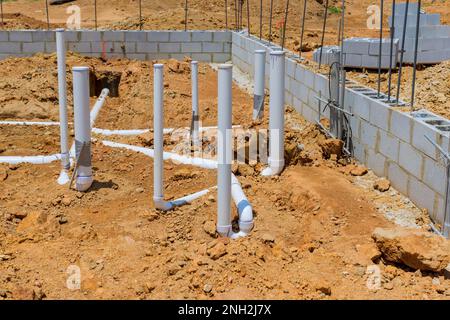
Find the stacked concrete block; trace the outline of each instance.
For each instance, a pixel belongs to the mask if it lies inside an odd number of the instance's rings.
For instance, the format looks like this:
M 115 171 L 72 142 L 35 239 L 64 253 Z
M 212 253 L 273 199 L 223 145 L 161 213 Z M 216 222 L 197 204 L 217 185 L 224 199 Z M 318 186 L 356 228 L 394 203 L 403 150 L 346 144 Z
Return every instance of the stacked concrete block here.
M 77 31 L 66 31 L 67 50 L 88 56 L 95 57 L 105 56 L 107 58 L 123 58 L 143 60 L 164 59 L 172 58 L 181 60 L 187 57 L 203 62 L 213 62 L 222 63 L 231 59 L 231 32 L 223 31 L 106 31 L 79 30 Z M 0 59 L 12 56 L 20 57 L 32 55 L 39 52 L 51 53 L 55 51 L 55 31 L 23 30 L 25 31 L 0 31 Z
M 438 63 L 446 60 L 450 60 L 450 26 L 446 25 L 441 25 L 439 14 L 427 14 L 421 11 L 418 35 L 417 63 L 428 64 Z M 389 23 L 390 27 L 394 27 L 394 37 L 399 39 L 401 48 L 404 33 L 405 48 L 403 61 L 406 63 L 414 63 L 414 57 L 416 37 L 417 15 L 417 3 L 411 3 L 408 10 L 407 19 L 406 30 L 404 30 L 405 9 L 405 3 L 396 4 L 394 17 L 389 17 Z
M 345 66 L 350 67 L 376 69 L 379 65 L 379 49 L 380 43 L 379 39 L 369 38 L 350 38 L 344 40 L 344 44 L 343 46 Z M 392 50 L 392 60 L 390 55 L 391 39 L 382 39 L 381 46 L 382 50 L 381 53 L 381 69 L 388 69 L 391 64 L 394 69 L 397 65 L 397 61 L 399 44 L 398 39 L 394 39 Z
M 346 89 L 344 109 L 350 111 L 355 115 L 349 119 L 352 131 L 353 155 L 361 162 L 373 170 L 378 176 L 385 176 L 398 191 L 408 196 L 414 203 L 428 211 L 433 221 L 442 224 L 443 220 L 446 178 L 444 162 L 437 149 L 425 139 L 425 134 L 437 142 L 447 153 L 450 148 L 450 122 L 427 111 L 422 111 L 411 114 L 393 108 L 382 99 L 377 99 L 377 91 L 351 82 Z M 314 123 L 320 118 L 329 118 L 329 112 L 319 114 L 319 106 L 323 109 L 324 105 L 316 97 L 327 99 L 327 78 L 292 59 L 286 58 L 286 96 L 291 97 L 294 108 L 307 120 Z M 266 44 L 242 34 L 233 33 L 232 50 L 232 63 L 251 76 L 253 49 L 270 49 Z M 368 41 L 365 45 L 359 44 L 359 55 L 367 52 L 368 57 L 377 47 L 377 42 Z M 389 54 L 389 45 L 383 46 L 383 54 Z M 322 61 L 328 61 L 325 53 Z

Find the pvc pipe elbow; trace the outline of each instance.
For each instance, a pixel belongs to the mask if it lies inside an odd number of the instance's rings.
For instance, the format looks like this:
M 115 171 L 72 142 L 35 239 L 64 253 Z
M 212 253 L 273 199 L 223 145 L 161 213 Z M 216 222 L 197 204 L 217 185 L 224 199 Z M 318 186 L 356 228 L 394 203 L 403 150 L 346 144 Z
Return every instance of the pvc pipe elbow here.
M 273 160 L 269 159 L 269 162 L 270 166 L 264 169 L 261 173 L 262 176 L 273 176 L 281 174 L 282 170 L 283 171 L 285 163 L 284 159 L 280 160 Z
M 253 216 L 253 212 L 252 208 L 250 204 L 248 204 L 242 211 L 239 215 L 239 230 L 247 234 L 253 229 L 254 225 Z
M 76 178 L 76 190 L 82 192 L 84 192 L 88 190 L 91 186 L 93 182 L 93 177 L 91 176 L 84 177 L 82 176 Z
M 60 176 L 59 176 L 57 181 L 59 185 L 64 185 L 70 182 L 70 178 L 68 174 L 67 170 L 63 169 L 60 173 Z
M 173 209 L 174 206 L 173 205 L 171 202 L 164 201 L 162 198 L 158 197 L 154 197 L 153 202 L 154 200 L 154 207 L 159 210 L 167 211 Z
M 232 225 L 222 226 L 217 225 L 217 227 L 216 229 L 220 236 L 225 237 L 229 237 L 233 234 L 232 229 Z

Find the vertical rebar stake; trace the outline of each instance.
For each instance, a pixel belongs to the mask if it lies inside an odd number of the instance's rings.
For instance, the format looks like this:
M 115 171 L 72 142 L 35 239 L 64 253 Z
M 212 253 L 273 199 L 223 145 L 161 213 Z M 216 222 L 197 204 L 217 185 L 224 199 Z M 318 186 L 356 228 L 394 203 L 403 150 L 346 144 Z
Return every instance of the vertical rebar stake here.
M 414 53 L 413 74 L 412 82 L 411 99 L 411 112 L 415 111 L 414 110 L 415 90 L 416 77 L 417 65 L 418 44 L 419 33 L 420 17 L 421 4 L 421 0 L 418 0 L 417 16 L 416 25 L 415 44 Z
M 270 6 L 269 23 L 269 44 L 271 44 L 272 38 L 272 26 L 273 10 L 273 0 L 270 0 Z
M 237 31 L 239 30 L 238 23 L 238 0 L 235 0 L 235 30 Z
M 47 29 L 50 30 L 50 26 L 49 13 L 48 0 L 46 0 L 46 8 L 47 24 Z
M 379 43 L 379 49 L 378 64 L 378 68 L 377 93 L 377 97 L 380 98 L 381 84 L 381 66 L 382 48 L 383 28 L 384 4 L 384 0 L 379 0 L 381 1 L 380 16 L 380 24 Z
M 281 45 L 282 49 L 283 50 L 284 50 L 285 40 L 286 31 L 288 15 L 289 11 L 289 0 L 287 0 L 286 3 L 285 15 L 284 20 L 283 26 L 282 41 Z
M 260 23 L 259 30 L 259 38 L 261 41 L 262 37 L 262 26 L 263 10 L 263 0 L 260 0 L 260 18 L 259 25 Z
M 390 32 L 391 33 L 390 38 L 390 52 L 389 65 L 388 86 L 388 103 L 390 103 L 391 97 L 391 89 L 392 75 L 392 71 L 393 65 L 392 67 L 393 59 L 392 57 L 393 53 L 393 45 L 395 29 L 395 12 L 396 0 L 393 0 L 392 9 L 392 18 Z
M 96 31 L 98 27 L 97 20 L 97 0 L 94 0 L 94 17 L 95 29 Z
M 225 25 L 227 32 L 228 30 L 228 2 L 229 1 L 225 0 Z
M 139 28 L 141 31 L 143 26 L 142 15 L 142 0 L 139 0 Z
M 3 11 L 3 0 L 0 0 L 0 9 L 1 19 L 2 27 L 4 26 L 4 22 Z
M 299 56 L 301 59 L 303 43 L 304 35 L 305 24 L 306 14 L 307 4 L 307 0 L 304 0 L 303 14 L 302 19 L 301 33 L 300 42 Z
M 322 34 L 320 51 L 319 60 L 319 72 L 321 67 L 322 61 L 322 54 L 324 42 L 324 38 L 326 29 L 327 18 L 328 10 L 328 6 L 329 0 L 326 0 L 325 9 L 324 19 L 323 23 Z
M 187 26 L 188 20 L 187 22 L 188 16 L 188 0 L 185 0 L 185 9 L 184 7 L 185 13 L 185 31 L 187 31 Z
M 250 20 L 250 8 L 249 4 L 250 0 L 246 0 L 247 6 L 246 5 L 247 11 L 247 21 L 248 35 L 251 35 Z
M 398 75 L 397 85 L 396 102 L 397 107 L 399 102 L 400 96 L 401 82 L 402 72 L 402 68 L 404 56 L 405 42 L 406 30 L 407 24 L 407 20 L 409 8 L 409 0 L 407 0 L 406 3 L 404 20 L 403 24 L 402 37 L 402 42 L 400 54 L 399 70 Z

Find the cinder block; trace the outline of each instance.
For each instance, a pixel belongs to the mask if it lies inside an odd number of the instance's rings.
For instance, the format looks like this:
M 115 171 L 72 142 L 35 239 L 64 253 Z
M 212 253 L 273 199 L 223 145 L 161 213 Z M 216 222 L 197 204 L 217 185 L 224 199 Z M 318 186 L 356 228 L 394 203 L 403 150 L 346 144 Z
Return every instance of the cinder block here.
M 414 177 L 410 176 L 409 185 L 408 195 L 411 200 L 418 206 L 427 209 L 429 213 L 434 211 L 435 193 L 433 190 L 420 181 Z
M 391 110 L 388 106 L 376 100 L 375 100 L 368 98 L 370 105 L 369 104 L 370 112 L 370 122 L 374 125 L 386 131 L 389 131 L 389 125 Z
M 205 42 L 203 42 L 202 45 L 202 51 L 206 53 L 223 53 L 223 43 Z
M 303 104 L 299 99 L 294 96 L 293 101 L 293 105 L 295 109 L 300 115 L 302 114 L 302 110 Z
M 418 150 L 414 148 L 410 145 L 404 142 L 400 141 L 399 158 L 399 165 L 404 169 L 419 179 L 421 179 L 422 175 L 423 159 L 423 155 Z
M 160 43 L 158 44 L 159 48 L 159 52 L 162 53 L 181 53 L 181 44 L 179 43 Z
M 311 89 L 314 90 L 314 86 L 315 76 L 314 72 L 313 72 L 309 70 L 305 69 L 304 74 L 304 84 Z
M 285 73 L 289 76 L 293 78 L 295 77 L 295 71 L 297 63 L 294 61 L 290 59 L 285 59 Z
M 441 196 L 438 194 L 436 194 L 435 199 L 435 206 L 434 210 L 430 215 L 431 219 L 436 223 L 442 225 L 444 224 L 445 216 L 445 197 Z
M 405 142 L 410 143 L 411 139 L 412 121 L 413 121 L 411 116 L 405 113 L 396 110 L 392 110 L 391 113 L 390 132 L 400 139 Z
M 145 31 L 125 31 L 125 41 L 130 42 L 146 42 L 147 40 L 147 32 Z
M 361 120 L 361 142 L 371 148 L 375 150 L 377 150 L 378 133 L 379 129 L 368 122 L 364 120 Z
M 114 52 L 119 53 L 123 53 L 124 55 L 128 53 L 136 53 L 136 42 L 115 42 L 114 45 Z
M 421 121 L 415 120 L 413 124 L 412 145 L 416 148 L 424 153 L 433 159 L 437 160 L 437 150 L 435 146 L 429 141 L 425 138 L 425 134 L 431 139 L 437 143 L 439 135 L 437 130 L 431 126 L 427 125 Z
M 56 52 L 56 42 L 45 42 L 45 53 L 51 53 Z
M 170 53 L 169 56 L 170 54 L 170 59 L 173 59 L 181 61 L 186 59 L 187 57 L 191 57 L 192 54 L 188 53 Z
M 140 53 L 154 53 L 158 52 L 158 44 L 153 42 L 138 42 L 137 45 L 136 51 Z
M 195 42 L 212 42 L 213 40 L 213 33 L 209 31 L 193 31 L 192 34 L 192 41 Z
M 21 47 L 21 43 L 19 42 L 0 42 L 0 53 L 17 54 L 15 53 L 19 54 L 22 53 Z
M 0 31 L 0 42 L 5 42 L 9 41 L 9 31 Z
M 402 3 L 397 3 L 395 7 L 395 10 L 396 14 L 403 15 L 405 14 L 406 10 L 406 2 Z M 409 3 L 408 7 L 408 11 L 407 11 L 409 15 L 416 15 L 417 13 L 418 7 L 418 3 Z
M 14 42 L 31 42 L 33 41 L 32 36 L 32 31 L 10 31 L 9 34 L 9 41 Z
M 136 60 L 145 61 L 147 59 L 147 55 L 146 57 L 145 53 L 127 53 L 126 58 L 132 60 Z
M 202 52 L 202 44 L 199 42 L 190 42 L 188 43 L 182 43 L 181 46 L 181 51 L 184 53 L 198 53 Z
M 168 42 L 169 40 L 169 36 L 170 32 L 164 31 L 152 31 L 147 33 L 147 41 L 152 42 Z
M 224 63 L 230 60 L 230 54 L 226 53 L 213 53 L 213 61 L 211 62 L 218 63 Z
M 299 87 L 299 91 L 300 99 L 303 103 L 308 103 L 309 92 L 310 90 L 307 86 L 301 83 L 300 83 Z
M 383 130 L 380 130 L 379 133 L 380 136 L 378 148 L 379 152 L 383 154 L 385 156 L 394 161 L 398 161 L 399 151 L 399 146 L 400 140 L 394 136 L 388 133 Z
M 125 41 L 125 32 L 123 31 L 103 31 L 103 41 Z
M 370 105 L 371 103 L 369 98 L 361 94 L 354 92 L 354 99 L 352 108 L 355 115 L 356 115 L 365 120 L 369 121 L 370 117 Z
M 68 50 L 73 52 L 80 53 L 88 53 L 92 52 L 91 47 L 91 43 L 89 42 L 69 42 L 68 45 Z
M 369 54 L 369 39 L 367 38 L 347 38 L 349 39 L 344 39 L 343 48 L 344 53 L 347 54 L 359 54 L 364 55 Z
M 354 117 L 349 117 L 349 120 L 352 133 L 352 137 L 360 139 L 360 122 L 361 122 L 359 117 L 353 116 Z
M 224 49 L 223 50 L 224 53 L 231 53 L 232 49 L 232 47 L 231 43 L 224 43 L 223 46 Z
M 321 75 L 317 74 L 316 73 L 315 79 L 314 90 L 317 92 L 321 92 L 323 97 L 324 96 L 325 96 L 325 100 L 328 96 L 329 92 L 328 83 L 329 85 L 328 79 Z
M 27 43 L 23 43 L 23 47 L 22 49 L 24 53 L 41 53 L 45 52 L 45 43 L 43 42 L 33 42 L 29 43 L 25 42 Z
M 242 36 L 235 32 L 233 32 L 231 33 L 232 37 L 232 42 L 233 46 L 234 46 L 242 47 Z M 214 33 L 214 37 L 213 37 L 216 42 L 216 37 L 217 37 L 216 33 Z
M 75 42 L 80 41 L 81 36 L 81 32 L 80 31 L 72 30 L 68 30 L 64 32 L 65 34 L 65 40 L 68 42 Z
M 358 54 L 353 54 L 347 53 L 343 55 L 345 56 L 344 61 L 345 66 L 350 67 L 358 67 L 358 68 L 362 66 L 362 55 Z
M 146 60 L 157 60 L 166 59 L 170 59 L 170 54 L 168 53 L 147 53 L 146 56 L 147 57 Z
M 446 193 L 446 183 L 447 181 L 446 168 L 438 163 L 438 162 L 431 159 L 425 156 L 424 169 L 423 182 L 430 187 L 435 191 L 440 194 L 444 196 Z
M 396 189 L 403 194 L 407 195 L 408 185 L 409 174 L 403 169 L 396 163 L 392 161 L 388 161 L 387 168 L 387 177 L 391 183 L 394 187 Z
M 193 53 L 192 55 L 192 59 L 201 62 L 211 62 L 213 61 L 212 54 L 202 53 Z
M 96 31 L 84 30 L 82 31 L 81 32 L 81 41 L 85 41 L 100 42 L 102 39 L 102 34 L 100 31 Z
M 378 56 L 379 54 L 379 47 L 380 43 L 379 39 L 372 39 L 372 41 L 370 41 L 369 51 L 369 55 L 373 55 Z M 389 39 L 382 39 L 381 45 L 382 49 L 382 55 L 385 55 L 389 56 L 391 51 L 391 40 Z M 393 55 L 397 55 L 399 48 L 399 39 L 395 39 L 394 38 L 392 51 Z
M 32 38 L 33 42 L 47 42 L 56 41 L 55 31 L 41 31 L 37 30 L 32 32 Z M 2 41 L 1 38 L 1 33 L 0 36 L 0 41 Z
M 231 32 L 227 31 L 214 31 L 213 36 L 213 41 L 216 42 L 232 42 L 232 36 Z M 237 35 L 236 39 L 238 38 L 242 38 L 242 35 Z M 234 37 L 235 35 L 233 31 L 233 43 L 235 39 Z
M 109 52 L 113 52 L 114 50 L 114 46 L 113 42 L 92 42 L 91 44 L 92 52 L 96 53 Z
M 305 68 L 299 64 L 296 65 L 295 75 L 295 79 L 300 82 L 303 83 L 304 81 L 304 73 Z
M 366 148 L 367 156 L 367 165 L 377 176 L 384 177 L 386 172 L 386 168 L 387 160 L 381 153 L 376 153 L 373 149 L 369 148 L 367 150 Z
M 191 40 L 191 32 L 179 31 L 171 31 L 169 35 L 169 41 L 172 42 L 190 42 Z

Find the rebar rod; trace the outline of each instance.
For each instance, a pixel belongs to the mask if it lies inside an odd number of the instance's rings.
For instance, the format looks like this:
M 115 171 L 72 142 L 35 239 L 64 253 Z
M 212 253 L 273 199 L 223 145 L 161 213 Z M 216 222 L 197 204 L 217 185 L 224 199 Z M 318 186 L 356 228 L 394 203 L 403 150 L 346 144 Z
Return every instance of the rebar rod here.
M 319 62 L 319 70 L 320 70 L 322 62 L 322 55 L 324 42 L 324 38 L 326 29 L 327 18 L 328 10 L 328 6 L 329 0 L 326 0 L 325 8 L 325 12 L 324 16 L 322 32 L 321 45 L 320 49 Z
M 3 0 L 0 0 L 0 12 L 1 18 L 2 28 L 4 24 L 3 8 Z
M 185 31 L 187 31 L 187 26 L 188 20 L 187 22 L 188 16 L 188 0 L 185 0 L 185 9 L 184 7 L 185 15 Z
M 227 32 L 228 30 L 228 2 L 229 1 L 225 0 L 225 25 Z
M 303 14 L 302 19 L 301 33 L 300 42 L 299 56 L 301 59 L 303 44 L 304 35 L 305 25 L 306 14 L 307 4 L 307 0 L 304 0 Z
M 412 84 L 411 97 L 411 112 L 415 111 L 414 110 L 415 90 L 416 77 L 417 65 L 418 45 L 419 34 L 420 16 L 421 4 L 421 0 L 418 0 L 417 16 L 416 23 L 416 27 L 414 55 L 413 72 Z
M 142 0 L 139 0 L 139 28 L 141 31 L 143 26 L 142 17 Z
M 381 84 L 381 66 L 382 48 L 383 28 L 383 22 L 384 0 L 379 0 L 381 1 L 380 16 L 380 24 L 379 43 L 379 47 L 378 66 L 378 71 L 377 90 L 377 97 L 380 98 Z
M 270 0 L 270 6 L 269 23 L 269 44 L 271 44 L 272 38 L 272 26 L 273 10 L 273 0 Z
M 282 45 L 281 43 L 282 50 L 284 50 L 285 42 L 286 32 L 287 22 L 289 10 L 289 0 L 287 0 L 286 3 L 285 15 L 284 19 L 283 28 L 282 41 Z
M 97 0 L 94 0 L 94 19 L 95 29 L 96 31 L 98 27 L 97 20 Z
M 247 6 L 247 22 L 248 34 L 251 35 L 250 20 L 250 8 L 249 4 L 250 0 L 246 0 Z
M 391 91 L 392 75 L 392 71 L 393 57 L 392 59 L 393 51 L 393 47 L 395 28 L 395 12 L 396 0 L 393 0 L 392 9 L 392 18 L 390 32 L 390 50 L 389 65 L 388 86 L 388 103 L 390 102 L 391 96 Z
M 403 61 L 404 57 L 405 45 L 405 40 L 407 24 L 407 20 L 409 8 L 409 0 L 406 1 L 405 12 L 402 34 L 402 43 L 401 47 L 400 56 L 399 68 L 397 84 L 396 101 L 396 102 L 397 107 L 399 102 L 400 96 L 401 83 L 402 73 Z
M 47 24 L 47 29 L 50 29 L 50 24 L 49 13 L 48 0 L 45 1 L 46 6 L 46 10 Z
M 238 0 L 235 0 L 235 29 L 237 32 L 239 28 L 238 25 Z
M 263 11 L 263 0 L 260 0 L 260 19 L 259 24 L 260 22 L 259 31 L 259 38 L 261 41 L 262 37 L 262 27 Z

